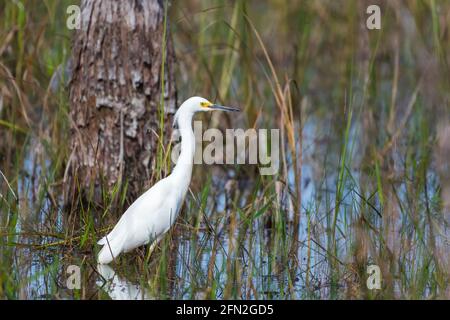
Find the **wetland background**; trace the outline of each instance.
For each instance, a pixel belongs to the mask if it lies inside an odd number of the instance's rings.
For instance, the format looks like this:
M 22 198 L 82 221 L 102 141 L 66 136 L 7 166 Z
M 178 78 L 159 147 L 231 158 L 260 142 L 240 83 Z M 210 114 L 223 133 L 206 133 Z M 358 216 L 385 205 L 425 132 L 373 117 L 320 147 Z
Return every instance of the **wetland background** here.
M 179 103 L 191 95 L 200 95 L 242 108 L 240 116 L 203 116 L 204 127 L 281 129 L 280 173 L 272 176 L 261 176 L 256 165 L 195 165 L 191 189 L 175 228 L 166 235 L 150 258 L 145 248 L 123 256 L 114 265 L 98 269 L 95 264 L 96 242 L 117 220 L 130 203 L 122 186 L 103 191 L 101 204 L 81 201 L 75 209 L 66 209 L 62 196 L 69 153 L 70 121 L 66 66 L 71 54 L 71 31 L 66 28 L 66 9 L 73 1 L 40 1 L 0 0 L 0 299 L 210 298 L 217 299 L 450 299 L 449 277 L 450 263 L 450 99 L 450 2 L 437 0 L 393 1 L 204 1 L 200 0 L 172 1 L 167 10 L 177 60 L 175 67 Z M 368 30 L 366 9 L 371 3 L 381 6 L 381 30 Z M 367 266 L 374 264 L 381 268 L 381 290 L 367 289 Z M 81 267 L 81 289 L 67 289 L 68 265 Z

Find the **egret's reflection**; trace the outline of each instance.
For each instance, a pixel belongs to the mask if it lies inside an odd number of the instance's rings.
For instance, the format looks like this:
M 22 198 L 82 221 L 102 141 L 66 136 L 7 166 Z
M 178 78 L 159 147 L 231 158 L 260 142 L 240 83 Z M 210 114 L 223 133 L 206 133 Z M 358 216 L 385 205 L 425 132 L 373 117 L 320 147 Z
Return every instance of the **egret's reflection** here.
M 106 265 L 99 264 L 97 266 L 97 270 L 103 278 L 102 280 L 101 278 L 95 283 L 103 290 L 109 295 L 111 299 L 116 300 L 149 300 L 153 299 L 147 290 L 143 290 L 140 285 L 132 283 L 125 278 L 119 277 L 116 273 L 110 266 Z

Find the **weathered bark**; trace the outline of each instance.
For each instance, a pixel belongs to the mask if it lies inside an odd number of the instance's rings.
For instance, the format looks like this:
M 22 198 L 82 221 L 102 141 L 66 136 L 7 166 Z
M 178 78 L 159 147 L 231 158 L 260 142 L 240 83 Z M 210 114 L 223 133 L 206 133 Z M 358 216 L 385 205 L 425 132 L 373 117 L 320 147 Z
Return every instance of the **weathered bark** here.
M 175 58 L 170 37 L 164 38 L 164 7 L 162 1 L 152 0 L 81 0 L 81 28 L 75 32 L 72 52 L 73 72 L 70 87 L 71 144 L 72 154 L 69 160 L 69 199 L 80 190 L 87 193 L 94 184 L 97 194 L 101 186 L 110 187 L 116 183 L 128 181 L 128 195 L 136 196 L 151 175 L 155 162 L 159 139 L 161 110 L 164 118 L 163 142 L 165 146 L 170 136 L 171 119 L 175 111 L 176 101 L 176 93 L 173 68 Z M 164 60 L 164 93 L 161 101 L 162 83 L 162 64 Z

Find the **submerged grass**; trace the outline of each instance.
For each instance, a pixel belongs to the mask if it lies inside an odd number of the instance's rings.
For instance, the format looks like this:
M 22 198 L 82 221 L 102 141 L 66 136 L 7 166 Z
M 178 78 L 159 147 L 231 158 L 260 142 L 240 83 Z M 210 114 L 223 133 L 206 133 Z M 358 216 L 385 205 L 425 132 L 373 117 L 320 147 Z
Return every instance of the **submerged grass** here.
M 365 5 L 362 1 L 331 2 L 292 1 L 288 3 L 265 1 L 187 1 L 173 3 L 167 14 L 177 54 L 177 82 L 180 98 L 199 94 L 242 109 L 241 116 L 232 119 L 218 114 L 202 119 L 212 127 L 279 128 L 281 133 L 280 172 L 272 176 L 261 176 L 256 165 L 197 166 L 183 210 L 174 227 L 152 253 L 146 247 L 120 257 L 110 268 L 99 269 L 95 264 L 96 241 L 112 227 L 129 203 L 126 180 L 102 191 L 102 204 L 80 201 L 78 209 L 68 213 L 62 205 L 63 186 L 68 183 L 65 171 L 72 151 L 67 146 L 69 124 L 66 65 L 70 52 L 70 33 L 65 27 L 64 11 L 70 1 L 8 1 L 0 4 L 0 275 L 0 298 L 15 299 L 199 298 L 220 299 L 376 299 L 399 298 L 416 299 L 449 298 L 450 251 L 449 246 L 449 177 L 448 160 L 450 146 L 438 136 L 438 128 L 450 128 L 449 95 L 449 3 L 432 1 L 382 2 L 382 31 L 370 31 L 365 28 Z M 160 145 L 154 179 L 164 176 L 170 167 L 170 146 Z M 377 264 L 382 274 L 382 290 L 367 289 L 367 266 Z M 81 266 L 82 289 L 68 290 L 66 269 L 70 265 Z M 112 281 L 122 290 L 120 294 L 108 282 Z

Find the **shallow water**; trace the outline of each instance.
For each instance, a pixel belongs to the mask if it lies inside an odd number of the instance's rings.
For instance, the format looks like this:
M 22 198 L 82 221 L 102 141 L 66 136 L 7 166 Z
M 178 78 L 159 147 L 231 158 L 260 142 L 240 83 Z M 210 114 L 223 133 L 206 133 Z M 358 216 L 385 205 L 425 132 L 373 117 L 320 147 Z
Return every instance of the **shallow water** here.
M 287 271 L 289 264 L 284 254 L 272 250 L 282 250 L 283 245 L 278 246 L 272 242 L 286 241 L 274 227 L 268 226 L 264 215 L 251 223 L 252 229 L 245 231 L 243 238 L 239 238 L 240 227 L 230 232 L 230 215 L 237 215 L 231 209 L 230 196 L 239 191 L 242 207 L 249 204 L 256 180 L 238 181 L 244 188 L 238 187 L 231 194 L 224 186 L 231 181 L 221 174 L 213 175 L 211 189 L 204 210 L 206 220 L 198 222 L 198 228 L 194 229 L 189 226 L 191 219 L 185 214 L 197 214 L 199 219 L 198 203 L 189 195 L 186 213 L 179 218 L 176 236 L 172 241 L 176 241 L 175 264 L 167 293 L 158 291 L 152 283 L 152 277 L 135 265 L 129 255 L 125 264 L 99 267 L 95 265 L 93 250 L 81 251 L 75 246 L 51 245 L 61 239 L 46 234 L 64 235 L 64 224 L 68 221 L 63 210 L 54 210 L 48 197 L 40 195 L 40 185 L 30 177 L 40 174 L 42 170 L 34 160 L 34 155 L 31 151 L 24 162 L 23 174 L 19 182 L 19 219 L 14 231 L 18 235 L 9 240 L 20 245 L 7 247 L 9 257 L 17 286 L 14 290 L 16 297 L 21 299 L 72 298 L 150 299 L 159 298 L 204 298 L 210 294 L 207 277 L 210 260 L 215 258 L 214 267 L 216 291 L 214 297 L 223 298 L 226 290 L 237 290 L 241 298 L 330 297 L 330 267 L 329 250 L 331 245 L 329 235 L 331 217 L 335 211 L 338 168 L 323 168 L 322 163 L 339 163 L 338 152 L 330 153 L 337 142 L 320 128 L 327 128 L 326 121 L 311 116 L 305 124 L 302 134 L 303 161 L 302 166 L 302 212 L 299 229 L 298 263 L 294 268 L 294 276 Z M 336 255 L 345 263 L 352 260 L 353 250 L 351 245 L 356 219 L 363 204 L 358 194 L 365 194 L 361 188 L 361 157 L 354 156 L 348 164 L 350 177 L 344 185 L 337 215 Z M 279 214 L 284 215 L 286 231 L 291 228 L 294 211 L 291 197 L 284 186 L 280 183 Z M 71 274 L 66 272 L 69 265 L 81 266 L 81 290 L 67 289 Z M 356 143 L 353 153 L 357 154 L 361 141 L 358 137 L 358 126 L 353 124 L 349 141 Z M 382 222 L 376 211 L 366 207 L 365 216 L 376 226 Z M 429 171 L 429 196 L 435 195 L 436 175 Z M 406 187 L 402 183 L 398 189 L 398 197 L 407 202 Z M 170 255 L 168 251 L 154 253 L 155 259 L 150 264 L 150 272 L 154 272 L 154 265 L 162 254 Z M 231 260 L 233 266 L 241 269 L 232 273 L 234 277 L 238 274 L 242 279 L 229 279 Z M 294 174 L 291 167 L 288 177 L 289 187 L 294 188 Z M 397 220 L 396 226 L 401 229 L 403 221 Z M 208 232 L 206 222 L 215 230 Z M 339 288 L 343 289 L 346 282 L 340 281 Z M 376 201 L 372 207 L 381 209 Z M 308 245 L 311 252 L 308 262 Z M 406 263 L 415 263 L 408 258 Z M 37 150 L 34 145 L 29 150 Z M 414 252 L 412 259 L 419 253 Z M 35 203 L 41 203 L 36 209 Z M 310 234 L 314 234 L 312 243 Z M 44 248 L 36 246 L 50 245 Z M 306 271 L 310 272 L 307 280 Z

